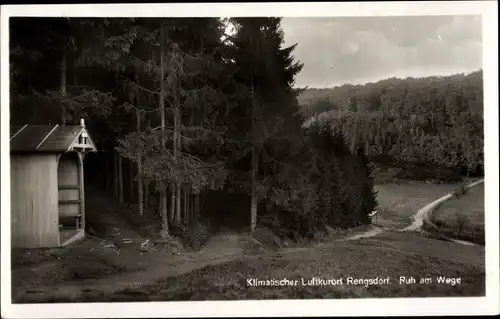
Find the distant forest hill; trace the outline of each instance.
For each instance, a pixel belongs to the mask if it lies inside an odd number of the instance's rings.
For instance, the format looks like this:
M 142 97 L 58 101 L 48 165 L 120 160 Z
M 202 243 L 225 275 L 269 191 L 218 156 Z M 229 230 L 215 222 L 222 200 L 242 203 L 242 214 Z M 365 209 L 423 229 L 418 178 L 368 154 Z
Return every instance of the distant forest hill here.
M 302 113 L 308 120 L 307 125 L 318 123 L 322 126 L 334 127 L 342 131 L 352 151 L 362 148 L 372 161 L 405 168 L 409 165 L 416 171 L 431 167 L 447 169 L 459 174 L 483 175 L 483 71 L 479 70 L 469 74 L 458 74 L 447 76 L 399 79 L 393 78 L 363 85 L 345 85 L 333 88 L 317 89 L 306 89 L 298 98 Z
M 448 76 L 431 76 L 423 78 L 414 78 L 410 77 L 403 79 L 395 77 L 361 85 L 345 84 L 341 86 L 320 88 L 306 88 L 298 97 L 298 101 L 301 106 L 304 113 L 311 115 L 330 110 L 332 108 L 349 108 L 349 100 L 355 98 L 360 100 L 378 93 L 382 102 L 382 95 L 390 96 L 393 93 L 397 93 L 398 89 L 406 90 L 410 94 L 415 94 L 420 97 L 429 90 L 440 91 L 450 86 L 467 87 L 463 93 L 472 94 L 481 98 L 473 101 L 471 107 L 482 111 L 483 107 L 482 95 L 483 85 L 483 74 L 482 69 L 468 74 L 461 73 Z M 326 101 L 330 103 L 321 108 L 322 103 L 317 103 Z M 480 92 L 479 96 L 476 95 Z

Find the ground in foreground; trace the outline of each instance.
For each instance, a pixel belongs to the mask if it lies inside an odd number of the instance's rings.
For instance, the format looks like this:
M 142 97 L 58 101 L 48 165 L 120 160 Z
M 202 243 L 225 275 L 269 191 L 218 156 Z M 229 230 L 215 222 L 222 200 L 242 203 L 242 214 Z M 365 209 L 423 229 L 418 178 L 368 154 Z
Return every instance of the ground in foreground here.
M 177 256 L 165 251 L 142 252 L 137 249 L 146 238 L 126 230 L 126 224 L 112 223 L 107 228 L 120 229 L 121 235 L 112 237 L 115 244 L 119 236 L 134 237 L 133 242 L 116 250 L 104 242 L 91 238 L 71 247 L 45 250 L 27 250 L 16 252 L 13 256 L 13 302 L 51 302 L 181 300 L 270 299 L 293 298 L 318 298 L 472 296 L 484 295 L 485 288 L 484 261 L 484 246 L 468 246 L 422 237 L 414 233 L 403 233 L 395 231 L 407 225 L 419 208 L 452 190 L 456 185 L 431 185 L 420 184 L 389 184 L 377 187 L 382 217 L 384 232 L 373 237 L 347 241 L 338 241 L 339 236 L 347 238 L 349 234 L 333 234 L 332 238 L 325 238 L 324 242 L 302 247 L 281 247 L 278 251 L 266 250 L 249 253 L 243 249 L 239 240 L 243 235 L 229 236 L 216 235 L 200 252 L 184 252 Z M 262 280 L 271 279 L 292 279 L 300 281 L 298 286 L 251 287 L 246 280 L 251 278 Z M 301 286 L 302 277 L 305 281 L 313 277 L 326 279 L 343 278 L 343 284 L 334 286 Z M 347 281 L 348 277 L 362 279 L 390 277 L 390 284 L 374 285 L 350 285 Z M 460 278 L 460 283 L 437 283 L 437 276 Z M 400 276 L 416 278 L 414 284 L 399 284 Z M 418 284 L 420 278 L 431 278 L 432 283 Z
M 203 300 L 280 299 L 309 299 L 391 297 L 483 296 L 485 292 L 484 248 L 480 246 L 466 246 L 455 243 L 426 238 L 413 233 L 387 232 L 374 237 L 351 241 L 341 241 L 325 243 L 309 249 L 286 249 L 279 252 L 262 254 L 254 256 L 244 256 L 177 275 L 165 272 L 164 278 L 135 288 L 126 288 L 107 294 L 102 292 L 90 293 L 76 297 L 68 296 L 56 302 L 164 301 Z M 264 280 L 280 280 L 285 279 L 298 281 L 296 286 L 253 286 L 248 284 L 248 279 Z M 342 283 L 331 285 L 303 285 L 302 281 L 306 282 L 315 277 L 323 279 L 342 279 Z M 373 284 L 361 282 L 354 284 L 349 281 L 349 277 L 359 280 L 379 279 L 390 280 L 379 284 Z M 448 278 L 448 282 L 438 283 L 439 278 Z M 430 281 L 419 282 L 425 278 L 430 278 Z M 405 277 L 404 282 L 400 282 L 401 277 Z
M 476 246 L 472 247 L 420 237 L 413 234 L 389 233 L 372 238 L 349 242 L 333 243 L 302 251 L 255 257 L 248 257 L 215 266 L 210 266 L 173 278 L 168 278 L 135 290 L 128 289 L 112 295 L 108 299 L 117 301 L 148 300 L 162 301 L 183 300 L 276 299 L 334 298 L 379 297 L 427 297 L 450 296 L 482 296 L 485 291 L 484 250 Z M 298 280 L 298 286 L 249 286 L 247 280 L 253 278 L 260 280 L 283 279 Z M 301 284 L 302 280 L 307 281 L 314 277 L 326 279 L 343 278 L 343 284 L 306 286 Z M 348 282 L 349 277 L 358 279 L 389 278 L 389 284 L 369 285 L 353 285 Z M 437 283 L 439 277 L 445 277 L 450 279 L 448 283 Z M 420 283 L 421 278 L 430 278 L 431 282 Z M 400 276 L 404 277 L 408 280 L 400 284 Z M 411 278 L 415 278 L 415 283 L 411 283 Z

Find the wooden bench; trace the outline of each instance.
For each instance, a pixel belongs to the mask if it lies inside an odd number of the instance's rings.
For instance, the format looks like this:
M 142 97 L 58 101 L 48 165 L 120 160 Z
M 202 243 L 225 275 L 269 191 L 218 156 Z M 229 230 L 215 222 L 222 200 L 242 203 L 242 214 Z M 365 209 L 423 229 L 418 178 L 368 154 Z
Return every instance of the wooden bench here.
M 71 226 L 75 225 L 77 230 L 81 228 L 83 216 L 84 215 L 80 212 L 74 212 L 63 210 L 61 209 L 61 205 L 70 204 L 78 204 L 78 205 L 82 202 L 79 200 L 64 200 L 59 202 L 60 207 L 59 212 L 59 221 L 60 227 L 65 226 Z
M 375 210 L 368 214 L 368 215 L 372 220 L 372 222 L 375 217 L 375 224 L 377 224 L 378 218 L 378 211 Z

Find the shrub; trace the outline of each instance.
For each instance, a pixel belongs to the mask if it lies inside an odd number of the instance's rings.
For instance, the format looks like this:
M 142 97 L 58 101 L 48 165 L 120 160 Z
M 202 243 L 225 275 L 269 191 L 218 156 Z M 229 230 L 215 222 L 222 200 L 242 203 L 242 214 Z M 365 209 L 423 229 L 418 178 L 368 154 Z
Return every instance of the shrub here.
M 270 229 L 264 226 L 260 225 L 259 225 L 252 234 L 251 236 L 260 243 L 266 248 L 272 249 L 275 250 L 279 249 L 283 247 L 283 243 L 279 237 Z
M 311 239 L 318 237 L 317 232 L 326 231 L 326 225 L 338 228 L 348 228 L 370 223 L 369 215 L 376 206 L 376 194 L 373 188 L 372 168 L 361 149 L 356 153 L 352 153 L 347 146 L 342 133 L 331 128 L 319 128 L 313 125 L 308 130 L 305 139 L 294 154 L 284 158 L 295 164 L 285 166 L 283 170 L 275 172 L 275 179 L 270 182 L 270 190 L 261 202 L 259 208 L 259 223 L 268 228 L 281 238 L 290 238 L 297 242 L 301 239 Z
M 211 234 L 211 229 L 210 224 L 206 221 L 197 221 L 190 224 L 187 231 L 188 235 L 188 245 L 195 249 L 199 249 L 206 243 L 209 238 Z
M 466 194 L 467 191 L 464 185 L 462 185 L 458 187 L 453 191 L 453 195 L 457 198 L 461 197 Z
M 455 216 L 456 222 L 457 222 L 458 230 L 460 233 L 464 231 L 467 225 L 468 227 L 469 223 L 469 217 L 465 214 L 461 212 L 457 212 Z
M 201 220 L 197 221 L 194 221 L 187 225 L 171 225 L 171 233 L 172 235 L 180 238 L 185 246 L 193 249 L 198 250 L 206 243 L 209 238 L 211 234 L 211 227 L 209 223 L 205 220 Z

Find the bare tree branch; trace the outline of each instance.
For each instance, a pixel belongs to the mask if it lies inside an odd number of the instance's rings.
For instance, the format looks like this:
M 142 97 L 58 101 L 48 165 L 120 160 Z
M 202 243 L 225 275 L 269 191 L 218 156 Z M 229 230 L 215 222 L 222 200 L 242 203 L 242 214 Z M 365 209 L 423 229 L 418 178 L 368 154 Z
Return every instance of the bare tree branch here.
M 143 87 L 143 86 L 138 85 L 138 84 L 131 80 L 127 77 L 120 74 L 118 74 L 118 75 L 130 84 L 137 88 L 155 95 L 160 95 L 160 93 Z

